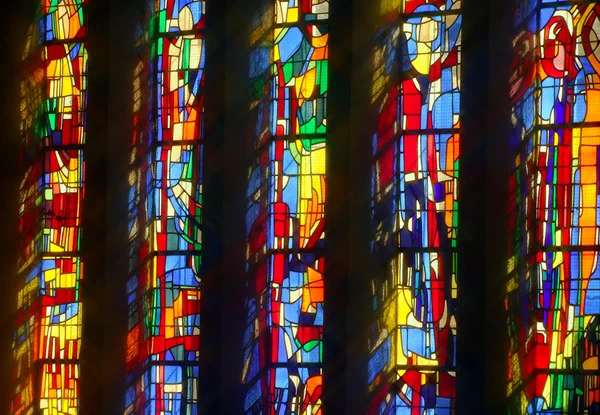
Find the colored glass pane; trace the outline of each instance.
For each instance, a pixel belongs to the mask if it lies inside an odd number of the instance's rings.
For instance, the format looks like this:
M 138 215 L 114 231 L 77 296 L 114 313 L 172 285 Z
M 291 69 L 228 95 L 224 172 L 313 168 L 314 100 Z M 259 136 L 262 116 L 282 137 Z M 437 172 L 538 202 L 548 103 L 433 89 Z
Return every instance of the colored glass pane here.
M 509 207 L 510 239 L 506 306 L 509 314 L 509 394 L 512 414 L 577 413 L 595 413 L 600 411 L 600 377 L 598 373 L 598 333 L 600 310 L 600 274 L 598 269 L 599 181 L 598 175 L 600 136 L 597 122 L 600 118 L 598 102 L 600 59 L 597 48 L 600 31 L 600 5 L 569 2 L 532 1 L 520 3 L 515 18 L 513 69 L 510 92 L 513 108 L 513 132 L 510 142 L 512 154 Z
M 372 216 L 376 230 L 372 244 L 373 270 L 373 323 L 369 341 L 371 354 L 367 370 L 371 397 L 369 414 L 425 413 L 453 414 L 455 410 L 456 360 L 457 261 L 458 207 L 457 189 L 460 151 L 461 27 L 460 1 L 435 1 L 412 0 L 402 2 L 382 1 L 380 9 L 381 23 L 375 48 L 371 99 L 378 121 L 373 141 Z
M 176 33 L 181 32 L 186 32 L 205 28 L 205 22 L 206 2 L 202 0 L 156 0 L 155 5 L 155 13 L 153 17 L 157 20 L 158 29 L 161 33 L 166 32 Z
M 274 0 L 275 4 L 275 9 L 276 23 L 291 24 L 296 24 L 300 22 L 309 22 L 319 20 L 327 20 L 329 17 L 329 0 Z
M 57 40 L 71 40 L 84 37 L 86 33 L 86 16 L 85 9 L 87 5 L 87 0 L 43 0 L 41 24 L 42 41 L 47 42 Z

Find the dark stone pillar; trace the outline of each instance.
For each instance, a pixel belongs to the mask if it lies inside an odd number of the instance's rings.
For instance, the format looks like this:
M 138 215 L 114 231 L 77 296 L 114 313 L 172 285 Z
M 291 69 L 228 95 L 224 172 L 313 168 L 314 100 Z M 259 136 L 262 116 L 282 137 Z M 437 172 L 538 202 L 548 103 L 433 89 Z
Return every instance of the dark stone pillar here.
M 223 165 L 225 100 L 225 48 L 227 44 L 226 37 L 225 16 L 227 1 L 207 1 L 207 25 L 205 33 L 206 42 L 205 95 L 204 164 L 203 179 L 203 236 L 204 240 L 202 284 L 200 362 L 200 413 L 206 415 L 220 413 L 221 397 L 221 362 L 223 358 L 221 344 L 222 331 L 227 329 L 220 325 L 223 312 L 223 293 L 222 286 L 227 278 L 223 270 L 223 199 L 225 192 L 223 181 L 226 170 Z
M 377 117 L 371 101 L 372 80 L 374 73 L 374 51 L 376 40 L 378 2 L 354 0 L 353 5 L 351 25 L 352 35 L 352 58 L 350 67 L 346 69 L 351 71 L 351 85 L 350 134 L 347 139 L 349 166 L 347 170 L 346 191 L 347 205 L 341 213 L 348 224 L 349 239 L 347 261 L 347 280 L 346 351 L 347 366 L 346 377 L 346 414 L 366 414 L 368 409 L 368 373 L 369 349 L 368 340 L 371 323 L 372 297 L 371 282 L 373 278 L 371 258 L 371 243 L 374 233 L 371 223 L 371 209 L 372 135 L 376 129 Z M 337 145 L 344 145 L 344 138 L 335 138 L 341 140 Z
M 245 240 L 246 196 L 247 176 L 252 154 L 247 145 L 249 141 L 249 83 L 248 79 L 251 13 L 254 1 L 240 0 L 227 0 L 226 18 L 216 23 L 225 26 L 225 69 L 223 73 L 225 90 L 223 129 L 223 182 L 222 265 L 220 285 L 222 292 L 220 314 L 218 321 L 221 326 L 220 365 L 221 380 L 220 385 L 221 414 L 243 414 L 244 388 L 241 382 L 243 365 L 243 337 L 245 326 L 245 284 L 246 280 L 245 267 Z
M 324 414 L 347 414 L 347 364 L 349 351 L 348 342 L 347 322 L 349 302 L 349 279 L 351 267 L 349 252 L 351 233 L 349 228 L 350 196 L 348 189 L 350 165 L 350 141 L 352 136 L 351 113 L 352 91 L 352 58 L 353 36 L 352 30 L 353 2 L 338 0 L 330 0 L 329 37 L 329 81 L 327 111 L 327 196 L 325 210 L 326 229 L 325 258 L 325 299 L 323 373 L 323 398 Z
M 137 25 L 141 20 L 145 0 L 132 0 L 125 2 L 118 0 L 109 0 L 109 20 L 104 22 L 105 37 L 109 43 L 107 71 L 109 78 L 108 107 L 106 111 L 108 133 L 105 139 L 105 198 L 102 204 L 105 210 L 105 231 L 104 272 L 102 295 L 103 321 L 102 380 L 102 414 L 117 414 L 124 410 L 125 385 L 125 360 L 128 319 L 127 294 L 126 285 L 128 277 L 129 246 L 128 233 L 128 202 L 129 186 L 128 181 L 133 125 L 133 77 L 136 60 L 135 46 Z
M 485 163 L 488 134 L 487 118 L 488 114 L 488 60 L 490 8 L 488 2 L 467 0 L 462 3 L 463 13 L 462 71 L 461 146 L 459 188 L 458 280 L 459 288 L 459 308 L 457 319 L 457 414 L 487 413 L 484 408 L 484 376 L 486 316 L 485 309 L 486 250 L 485 239 L 486 198 Z
M 105 362 L 104 332 L 107 309 L 104 302 L 106 259 L 107 179 L 107 144 L 110 131 L 109 124 L 110 81 L 110 0 L 97 0 L 89 3 L 87 16 L 88 81 L 88 97 L 86 135 L 86 142 L 84 148 L 85 172 L 84 180 L 85 194 L 83 205 L 81 254 L 83 266 L 83 279 L 81 293 L 83 306 L 81 363 L 80 380 L 80 411 L 92 415 L 103 413 L 104 368 Z
M 485 355 L 483 363 L 485 364 L 485 413 L 492 415 L 506 415 L 506 393 L 508 352 L 507 345 L 507 336 L 508 332 L 504 302 L 506 296 L 507 268 L 508 197 L 509 157 L 508 147 L 511 125 L 510 105 L 508 93 L 512 50 L 511 38 L 512 18 L 515 8 L 514 0 L 494 0 L 490 3 L 488 57 L 489 61 L 488 104 L 488 125 L 486 167 L 486 205 L 485 214 L 486 240 L 485 295 L 486 299 L 485 316 Z

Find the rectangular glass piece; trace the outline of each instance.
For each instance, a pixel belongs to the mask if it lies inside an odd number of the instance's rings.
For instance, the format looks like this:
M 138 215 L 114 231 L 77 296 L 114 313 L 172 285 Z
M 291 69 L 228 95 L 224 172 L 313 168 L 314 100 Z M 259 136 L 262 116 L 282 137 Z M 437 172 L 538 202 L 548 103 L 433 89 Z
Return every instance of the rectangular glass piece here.
M 268 361 L 275 363 L 320 363 L 322 358 L 324 284 L 323 280 L 324 262 L 322 255 L 312 254 L 297 255 L 277 253 L 269 256 L 264 263 L 257 264 L 253 273 L 254 283 L 252 289 L 256 298 L 261 298 L 263 303 L 252 302 L 251 318 L 254 331 L 247 340 L 248 345 L 257 340 Z
M 391 237 L 397 239 L 398 246 L 410 248 L 440 248 L 455 247 L 457 239 L 458 207 L 457 193 L 459 144 L 459 134 L 437 134 L 403 136 L 392 141 L 380 140 L 375 144 L 382 147 L 377 150 L 373 173 L 374 197 L 372 202 L 374 218 L 378 226 L 375 238 L 376 242 L 382 244 L 392 243 Z
M 458 11 L 461 7 L 461 0 L 383 0 L 384 3 L 389 3 L 401 1 L 402 3 L 402 9 L 403 13 L 432 13 L 452 11 Z
M 598 228 L 600 221 L 599 165 L 600 157 L 600 128 L 591 127 L 589 128 L 563 128 L 550 130 L 542 129 L 535 134 L 533 151 L 532 168 L 536 171 L 537 181 L 535 188 L 534 200 L 536 212 L 537 243 L 544 246 L 592 246 L 599 242 Z
M 451 415 L 456 412 L 454 397 L 456 393 L 456 374 L 452 372 L 429 370 L 425 371 L 409 370 L 398 370 L 394 378 L 402 385 L 396 393 L 393 386 L 388 385 L 375 393 L 369 407 L 368 415 L 394 415 L 407 413 Z
M 441 252 L 422 252 L 420 253 L 402 253 L 392 260 L 389 268 L 382 271 L 373 285 L 376 296 L 378 321 L 373 333 L 371 358 L 369 365 L 369 379 L 372 389 L 388 380 L 389 373 L 400 368 L 419 368 L 425 371 L 443 367 L 456 367 L 456 324 L 455 315 L 457 308 L 457 271 L 456 256 Z M 444 396 L 450 400 L 454 396 Z
M 199 392 L 197 387 L 199 380 L 199 368 L 195 366 L 178 366 L 154 364 L 146 368 L 142 376 L 136 380 L 134 385 L 126 391 L 124 415 L 133 414 L 153 415 L 160 414 L 177 415 L 183 413 L 194 415 L 198 415 L 198 404 Z
M 157 40 L 157 47 L 158 55 L 156 59 L 157 72 L 156 77 L 156 97 L 158 104 L 158 116 L 156 129 L 158 141 L 198 141 L 202 139 L 204 108 L 204 92 L 205 42 L 199 34 L 173 37 L 162 37 Z
M 88 54 L 84 43 L 74 43 L 70 44 L 62 44 L 48 45 L 44 47 L 44 58 L 46 73 L 46 83 L 44 117 L 42 137 L 45 146 L 76 145 L 82 145 L 85 141 L 85 131 L 87 100 L 87 66 Z
M 37 260 L 44 254 L 60 254 L 77 252 L 80 248 L 81 214 L 83 206 L 84 186 L 84 172 L 85 168 L 82 150 L 50 150 L 43 153 L 40 160 L 33 163 L 26 172 L 21 188 L 21 204 L 19 210 L 20 245 L 21 249 L 19 268 L 22 270 Z
M 271 142 L 269 152 L 270 160 L 267 169 L 269 176 L 265 195 L 268 199 L 267 214 L 267 249 L 307 249 L 323 247 L 324 225 L 326 155 L 326 144 L 324 139 L 310 139 L 292 141 L 278 140 Z
M 33 388 L 34 382 L 33 375 L 29 374 L 26 378 L 19 380 L 14 386 L 15 395 L 11 404 L 11 413 L 18 414 L 23 414 L 32 413 L 36 404 Z M 23 371 L 29 371 L 32 369 L 28 367 Z M 23 370 L 19 367 L 19 375 Z
M 328 86 L 328 34 L 326 25 L 308 25 L 302 28 L 296 26 L 286 27 L 274 30 L 274 43 L 271 68 L 272 72 L 271 98 L 273 102 L 271 112 L 271 131 L 273 135 L 282 136 L 313 134 L 324 134 L 326 130 L 326 102 Z
M 149 338 L 149 348 L 152 360 L 183 361 L 189 360 L 194 361 L 198 359 L 200 326 L 200 304 L 201 298 L 199 273 L 194 270 L 194 257 L 190 255 L 158 255 L 148 261 L 140 276 L 141 280 L 147 279 L 146 284 L 146 298 L 149 316 L 148 325 L 146 331 Z
M 149 368 L 150 376 L 150 384 L 147 393 L 149 400 L 149 404 L 145 409 L 145 413 L 149 415 L 154 414 L 176 415 L 182 413 L 187 407 L 193 410 L 190 412 L 185 412 L 192 414 L 197 413 L 197 409 L 193 403 L 197 403 L 197 391 L 192 390 L 188 391 L 187 388 L 198 383 L 198 367 L 192 367 L 185 368 L 177 366 L 166 366 L 156 365 Z
M 287 411 L 296 414 L 311 414 L 320 413 L 322 386 L 322 369 L 317 367 L 297 367 L 289 368 L 284 367 L 270 369 L 250 387 L 244 405 L 247 414 L 278 414 Z
M 41 373 L 41 390 L 40 407 L 42 415 L 74 415 L 79 414 L 80 366 L 75 364 L 66 364 L 59 363 L 55 364 L 47 364 L 43 365 Z
M 79 150 L 48 151 L 45 158 L 44 197 L 45 202 L 44 221 L 44 228 L 42 242 L 42 248 L 44 252 L 54 253 L 75 252 L 79 250 L 80 246 L 81 214 L 83 202 L 83 192 L 84 172 L 83 151 Z
M 576 414 L 595 413 L 595 407 L 600 391 L 600 376 L 593 372 L 578 374 L 577 373 L 551 373 L 534 375 L 523 390 L 518 390 L 509 400 L 509 414 L 514 415 L 525 414 L 540 415 L 549 413 L 564 414 Z M 533 404 L 529 403 L 528 396 L 543 396 L 545 401 L 540 400 Z M 587 408 L 592 408 L 588 413 Z
M 138 272 L 128 283 L 129 320 L 127 342 L 127 365 L 130 381 L 135 377 L 136 369 L 146 365 L 147 360 L 164 363 L 169 362 L 175 367 L 180 367 L 176 362 L 197 362 L 199 357 L 201 294 L 200 279 L 195 256 L 188 254 L 154 255 L 146 257 L 143 263 L 139 265 Z
M 147 181 L 145 185 L 147 221 L 151 252 L 180 251 L 200 251 L 202 247 L 201 219 L 202 205 L 202 184 L 201 180 L 202 164 L 202 146 L 198 145 L 157 146 L 147 157 L 147 162 L 142 167 L 142 172 Z
M 44 259 L 40 267 L 35 270 L 40 283 L 41 323 L 41 332 L 39 358 L 43 360 L 78 360 L 80 351 L 81 345 L 82 314 L 81 310 L 82 306 L 80 288 L 82 277 L 82 267 L 79 258 Z
M 401 51 L 393 51 L 399 55 L 393 59 L 402 59 L 402 71 L 411 71 L 400 84 L 401 113 L 400 128 L 407 130 L 432 129 L 449 129 L 458 127 L 460 108 L 461 56 L 461 33 L 462 17 L 458 14 L 442 14 L 444 15 L 418 16 L 405 15 L 406 20 L 402 27 L 402 32 L 399 36 L 404 38 Z
M 76 257 L 44 257 L 29 271 L 18 293 L 17 329 L 15 335 L 13 347 L 17 364 L 16 376 L 19 382 L 17 388 L 18 398 L 13 402 L 14 408 L 35 404 L 33 393 L 33 377 L 31 373 L 37 362 L 49 362 L 58 361 L 62 362 L 77 361 L 80 355 L 82 335 L 82 319 L 81 284 L 83 277 L 81 260 Z

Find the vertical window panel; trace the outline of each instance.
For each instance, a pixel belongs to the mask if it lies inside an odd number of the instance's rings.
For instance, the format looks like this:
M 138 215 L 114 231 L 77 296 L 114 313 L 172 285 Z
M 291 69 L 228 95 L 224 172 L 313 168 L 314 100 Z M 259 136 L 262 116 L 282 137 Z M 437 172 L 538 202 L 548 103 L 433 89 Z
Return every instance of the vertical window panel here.
M 598 98 L 600 66 L 597 47 L 600 30 L 600 5 L 587 3 L 535 1 L 521 4 L 515 18 L 514 50 L 511 89 L 513 133 L 510 139 L 513 165 L 510 183 L 509 214 L 511 237 L 509 248 L 508 278 L 506 303 L 509 316 L 509 396 L 512 414 L 570 413 L 594 413 L 600 411 L 600 379 L 598 375 L 600 296 L 600 275 L 597 267 L 599 238 L 598 163 L 600 106 Z
M 58 415 L 76 414 L 79 410 L 79 356 L 81 347 L 82 317 L 81 289 L 84 279 L 80 248 L 85 181 L 84 149 L 86 130 L 88 53 L 86 47 L 86 1 L 43 0 L 39 6 L 38 23 L 31 26 L 23 56 L 23 75 L 21 83 L 21 112 L 22 160 L 25 172 L 20 189 L 18 270 L 20 283 L 17 301 L 16 326 L 13 347 L 16 362 L 14 374 L 15 396 L 12 402 L 11 414 L 36 413 Z
M 371 95 L 373 109 L 378 116 L 373 140 L 372 199 L 371 206 L 375 232 L 372 243 L 372 255 L 375 265 L 372 276 L 373 316 L 369 342 L 371 354 L 367 370 L 371 397 L 370 414 L 420 413 L 432 411 L 442 414 L 455 414 L 456 376 L 456 311 L 458 307 L 457 265 L 458 203 L 457 185 L 459 174 L 460 139 L 461 43 L 462 22 L 460 1 L 380 1 L 380 28 L 376 36 Z
M 139 29 L 137 63 L 134 75 L 134 133 L 131 150 L 129 211 L 130 247 L 130 278 L 127 286 L 129 302 L 129 332 L 127 338 L 127 387 L 124 414 L 198 414 L 198 400 L 202 258 L 202 201 L 205 40 L 202 30 L 205 24 L 205 1 L 158 0 L 151 2 L 148 27 Z
M 300 2 L 266 1 L 255 17 L 251 38 L 250 75 L 252 97 L 251 114 L 255 161 L 249 172 L 247 218 L 247 268 L 248 272 L 247 321 L 243 381 L 246 386 L 245 410 L 247 414 L 295 413 L 302 414 L 321 414 L 325 262 L 323 254 L 325 239 L 326 168 L 328 63 L 328 20 L 329 2 L 316 0 Z

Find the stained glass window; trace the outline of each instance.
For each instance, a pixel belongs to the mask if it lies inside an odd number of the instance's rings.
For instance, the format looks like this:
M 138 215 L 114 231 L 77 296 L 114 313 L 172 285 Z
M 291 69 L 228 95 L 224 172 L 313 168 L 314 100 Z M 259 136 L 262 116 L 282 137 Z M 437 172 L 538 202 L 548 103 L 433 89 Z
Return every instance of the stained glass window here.
M 127 340 L 127 388 L 124 414 L 198 414 L 198 398 L 202 248 L 202 166 L 205 47 L 203 34 L 206 2 L 197 0 L 151 0 L 147 33 L 142 27 L 138 37 L 138 55 L 134 78 L 134 135 L 131 153 L 132 167 L 130 172 L 129 223 L 131 250 L 130 278 L 128 283 L 129 329 Z
M 510 141 L 512 169 L 510 181 L 510 254 L 506 303 L 509 314 L 509 395 L 512 414 L 579 413 L 600 413 L 600 378 L 598 374 L 600 306 L 599 230 L 600 222 L 599 176 L 600 148 L 600 48 L 600 5 L 583 2 L 536 0 L 520 1 L 514 20 L 515 36 L 513 40 L 513 72 L 510 85 L 513 133 Z
M 243 379 L 246 386 L 245 411 L 250 414 L 294 413 L 303 414 L 321 414 L 324 295 L 324 212 L 326 189 L 326 104 L 328 85 L 328 30 L 329 0 L 292 1 L 267 0 L 255 19 L 251 37 L 250 78 L 252 85 L 251 119 L 254 144 L 254 163 L 249 172 L 247 219 L 247 267 L 248 273 L 247 322 Z
M 368 379 L 371 396 L 369 414 L 423 413 L 454 414 L 456 386 L 456 367 L 457 251 L 457 187 L 460 147 L 461 31 L 461 0 L 381 0 L 380 5 L 380 26 L 376 39 L 371 100 L 378 119 L 373 137 L 372 212 L 375 232 L 372 244 L 372 254 L 375 265 L 372 276 L 373 320 L 369 341 L 371 354 L 368 366 Z
M 508 414 L 600 414 L 600 3 L 592 0 L 518 0 L 512 15 L 512 66 L 509 90 L 511 113 L 508 245 L 505 304 L 508 329 Z M 369 141 L 371 169 L 371 250 L 368 361 L 361 362 L 367 376 L 368 414 L 457 414 L 456 384 L 480 381 L 457 376 L 456 345 L 459 292 L 458 251 L 460 201 L 458 195 L 461 155 L 461 125 L 462 55 L 462 0 L 377 0 L 378 21 L 372 58 L 369 104 L 375 121 Z M 325 283 L 329 46 L 329 0 L 259 0 L 251 17 L 249 60 L 251 162 L 246 175 L 246 291 L 242 378 L 244 414 L 322 415 Z M 206 0 L 146 0 L 144 19 L 137 30 L 133 96 L 133 130 L 129 161 L 128 228 L 129 266 L 123 289 L 127 291 L 126 382 L 119 391 L 123 414 L 199 414 L 200 316 L 204 259 L 203 215 L 204 75 L 206 56 Z M 14 333 L 11 414 L 74 415 L 80 413 L 80 360 L 85 258 L 81 251 L 85 195 L 95 190 L 86 185 L 86 157 L 90 169 L 93 153 L 86 147 L 88 100 L 87 0 L 37 0 L 36 17 L 27 34 L 19 96 L 23 175 L 19 189 L 16 328 Z M 224 340 L 211 338 L 211 347 Z
M 84 149 L 86 130 L 87 89 L 86 0 L 42 0 L 38 7 L 38 21 L 29 28 L 23 60 L 24 69 L 21 84 L 21 120 L 22 160 L 25 171 L 20 187 L 18 276 L 19 280 L 17 323 L 13 346 L 15 360 L 14 381 L 15 392 L 11 410 L 14 415 L 34 413 L 58 415 L 77 414 L 79 407 L 79 380 L 82 318 L 81 287 L 83 280 L 83 267 L 80 251 L 81 225 L 84 191 Z

